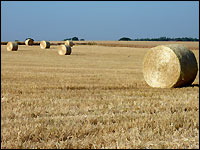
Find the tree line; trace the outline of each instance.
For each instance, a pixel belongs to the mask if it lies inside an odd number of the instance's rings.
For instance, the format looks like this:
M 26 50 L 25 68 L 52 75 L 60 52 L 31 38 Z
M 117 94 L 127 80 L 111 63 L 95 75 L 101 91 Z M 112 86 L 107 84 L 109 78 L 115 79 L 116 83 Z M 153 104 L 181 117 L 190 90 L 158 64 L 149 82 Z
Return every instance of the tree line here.
M 134 39 L 129 38 L 125 37 L 121 38 L 117 41 L 199 41 L 199 39 L 195 38 L 188 37 L 174 38 L 163 37 L 157 38 L 148 38 Z
M 66 41 L 69 40 L 72 41 L 79 41 L 79 38 L 78 37 L 74 37 L 72 38 L 67 38 L 62 41 Z M 80 41 L 86 41 L 84 39 L 80 39 Z
M 174 38 L 165 37 L 155 38 L 143 38 L 137 39 L 139 38 L 135 39 L 132 39 L 127 37 L 123 37 L 118 40 L 119 41 L 199 41 L 199 39 L 195 38 L 188 37 Z M 80 39 L 77 37 L 73 37 L 71 38 L 66 38 L 62 41 L 70 40 L 71 41 L 85 41 L 85 39 Z M 33 39 L 31 38 L 26 38 L 25 40 L 29 39 Z M 14 40 L 17 42 L 20 40 Z
M 195 38 L 187 37 L 171 38 L 167 37 L 153 38 L 143 38 L 137 39 L 139 38 L 135 39 L 132 39 L 127 37 L 123 37 L 118 40 L 119 41 L 199 41 L 199 39 Z M 81 39 L 79 40 L 79 38 L 78 37 L 75 37 L 71 38 L 67 38 L 62 41 L 70 40 L 74 41 L 85 41 L 85 39 Z

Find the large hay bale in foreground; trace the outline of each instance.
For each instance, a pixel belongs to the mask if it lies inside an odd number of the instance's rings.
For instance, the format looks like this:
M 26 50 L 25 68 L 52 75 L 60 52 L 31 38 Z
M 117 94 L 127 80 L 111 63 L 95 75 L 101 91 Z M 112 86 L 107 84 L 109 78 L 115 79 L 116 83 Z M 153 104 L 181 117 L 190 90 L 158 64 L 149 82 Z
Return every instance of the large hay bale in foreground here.
M 50 48 L 50 42 L 46 41 L 41 41 L 40 44 L 41 49 L 45 49 Z
M 28 39 L 25 41 L 25 45 L 29 46 L 33 45 L 34 40 L 32 39 Z
M 72 50 L 71 51 L 71 47 L 66 45 L 60 45 L 58 48 L 58 54 L 61 55 L 70 55 Z
M 65 45 L 72 47 L 74 44 L 72 41 L 66 40 L 65 43 Z
M 191 84 L 195 79 L 197 74 L 198 68 L 197 61 L 192 51 L 191 51 L 187 48 L 181 45 L 176 44 L 173 44 L 169 45 L 163 45 L 152 48 L 147 52 L 144 58 L 143 65 L 143 72 L 144 78 L 148 85 L 152 87 L 163 88 L 179 87 L 183 86 L 187 86 Z
M 18 44 L 15 42 L 8 42 L 7 45 L 7 51 L 17 51 L 18 49 Z

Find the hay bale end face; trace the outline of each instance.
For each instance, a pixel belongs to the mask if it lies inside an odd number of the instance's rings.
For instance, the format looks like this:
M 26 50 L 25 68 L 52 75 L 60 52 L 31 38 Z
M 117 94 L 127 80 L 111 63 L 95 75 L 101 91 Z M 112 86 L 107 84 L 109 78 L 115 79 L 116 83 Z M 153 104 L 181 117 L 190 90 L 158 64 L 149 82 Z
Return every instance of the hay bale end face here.
M 7 51 L 17 51 L 18 49 L 18 44 L 15 42 L 8 42 L 7 45 Z
M 33 45 L 34 40 L 32 39 L 28 39 L 25 41 L 25 45 L 29 46 Z
M 168 88 L 186 86 L 190 85 L 195 80 L 198 70 L 197 60 L 196 59 L 194 53 L 187 48 L 181 45 L 176 44 L 172 44 L 170 45 L 161 45 L 150 49 L 146 54 L 144 58 L 143 65 L 143 75 L 145 80 L 149 86 L 159 88 Z
M 74 44 L 72 41 L 67 40 L 66 42 L 65 40 L 65 45 L 72 47 Z
M 58 54 L 61 55 L 70 55 L 72 50 L 71 51 L 71 47 L 66 45 L 60 45 L 58 48 Z
M 45 49 L 50 48 L 50 42 L 46 41 L 41 41 L 40 44 L 41 49 Z

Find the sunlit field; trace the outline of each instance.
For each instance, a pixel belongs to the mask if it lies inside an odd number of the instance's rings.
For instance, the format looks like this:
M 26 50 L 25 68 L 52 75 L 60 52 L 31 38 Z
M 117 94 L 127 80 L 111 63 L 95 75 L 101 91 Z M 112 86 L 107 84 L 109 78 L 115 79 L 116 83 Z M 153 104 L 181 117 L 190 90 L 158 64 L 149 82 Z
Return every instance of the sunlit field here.
M 142 67 L 144 55 L 151 47 L 162 44 L 169 44 L 169 42 L 134 42 L 130 43 L 122 42 L 97 41 L 86 45 L 76 42 L 72 49 L 71 55 L 60 56 L 57 51 L 58 45 L 52 45 L 50 49 L 41 49 L 39 45 L 27 46 L 23 45 L 19 45 L 18 51 L 10 52 L 6 50 L 6 45 L 1 45 L 1 148 L 4 149 L 42 149 L 46 148 L 51 149 L 65 149 L 69 148 L 76 149 L 101 149 L 112 148 L 116 149 L 120 148 L 133 149 L 158 149 L 195 149 L 199 148 L 199 71 L 195 80 L 191 86 L 170 89 L 166 88 L 162 89 L 149 87 L 143 77 Z M 199 67 L 199 42 L 177 42 L 191 49 L 194 53 L 198 62 Z

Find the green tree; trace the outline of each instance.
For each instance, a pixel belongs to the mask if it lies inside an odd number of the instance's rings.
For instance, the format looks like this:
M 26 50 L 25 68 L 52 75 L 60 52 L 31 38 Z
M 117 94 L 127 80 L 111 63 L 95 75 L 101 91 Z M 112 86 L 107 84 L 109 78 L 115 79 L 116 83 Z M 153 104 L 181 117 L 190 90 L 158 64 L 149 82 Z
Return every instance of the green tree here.
M 73 36 L 72 41 L 79 41 L 78 37 L 74 37 Z
M 67 39 L 62 40 L 65 41 L 69 40 L 70 42 L 71 38 L 67 38 Z
M 132 41 L 132 39 L 125 37 L 121 38 L 117 41 Z

